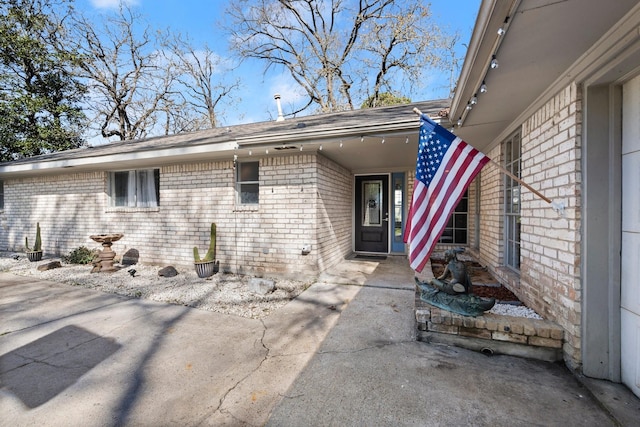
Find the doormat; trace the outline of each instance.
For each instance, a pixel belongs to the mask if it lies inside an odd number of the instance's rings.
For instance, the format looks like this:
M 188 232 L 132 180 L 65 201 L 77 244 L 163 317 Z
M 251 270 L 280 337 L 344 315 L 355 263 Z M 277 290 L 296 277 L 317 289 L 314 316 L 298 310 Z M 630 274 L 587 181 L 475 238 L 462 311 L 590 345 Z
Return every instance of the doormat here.
M 374 260 L 379 261 L 386 260 L 387 258 L 387 256 L 366 255 L 356 254 L 354 258 L 357 259 Z

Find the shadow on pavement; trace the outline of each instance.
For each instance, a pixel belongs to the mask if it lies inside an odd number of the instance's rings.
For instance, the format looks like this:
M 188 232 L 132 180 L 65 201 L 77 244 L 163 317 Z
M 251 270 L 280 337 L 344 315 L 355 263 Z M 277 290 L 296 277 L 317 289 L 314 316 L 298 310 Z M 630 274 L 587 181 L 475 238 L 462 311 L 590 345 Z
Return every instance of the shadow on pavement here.
M 0 371 L 2 378 L 2 386 L 7 388 L 28 407 L 34 408 L 48 401 L 76 382 L 80 377 L 119 350 L 121 346 L 112 339 L 99 336 L 78 326 L 70 325 L 61 328 L 32 342 L 0 356 Z

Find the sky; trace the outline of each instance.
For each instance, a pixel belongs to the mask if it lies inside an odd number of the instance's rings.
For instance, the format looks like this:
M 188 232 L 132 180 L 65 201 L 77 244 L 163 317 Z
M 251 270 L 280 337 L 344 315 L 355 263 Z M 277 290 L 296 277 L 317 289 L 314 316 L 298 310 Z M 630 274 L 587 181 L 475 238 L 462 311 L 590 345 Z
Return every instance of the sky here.
M 224 9 L 230 0 L 124 0 L 128 5 L 141 14 L 152 28 L 160 28 L 188 35 L 196 46 L 206 43 L 213 51 L 222 56 L 227 56 L 225 37 L 219 25 L 225 20 Z M 263 76 L 264 64 L 253 61 L 241 64 L 233 73 L 241 80 L 240 90 L 235 93 L 234 102 L 222 112 L 222 124 L 226 126 L 272 120 L 277 116 L 277 108 L 273 94 L 280 93 L 285 111 L 287 103 L 292 103 L 299 98 L 291 79 L 285 70 L 272 70 Z M 471 35 L 481 0 L 433 0 L 430 5 L 435 21 L 451 33 L 459 33 L 461 37 L 457 47 L 457 55 L 464 57 L 465 50 Z M 412 101 L 418 101 L 445 98 L 449 95 L 448 85 L 449 75 L 443 74 L 430 83 L 422 94 L 408 94 Z M 99 21 L 101 12 L 117 9 L 120 0 L 76 0 L 76 6 L 79 10 L 93 15 Z

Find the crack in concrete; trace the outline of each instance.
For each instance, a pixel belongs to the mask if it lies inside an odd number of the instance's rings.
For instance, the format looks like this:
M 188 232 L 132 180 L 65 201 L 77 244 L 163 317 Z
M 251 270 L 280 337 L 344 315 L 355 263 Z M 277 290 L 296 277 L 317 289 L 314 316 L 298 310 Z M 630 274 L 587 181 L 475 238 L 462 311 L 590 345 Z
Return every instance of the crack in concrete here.
M 234 416 L 234 414 L 222 408 L 229 394 L 232 392 L 261 368 L 265 361 L 269 360 L 270 354 L 270 348 L 265 344 L 264 340 L 268 329 L 263 319 L 259 319 L 263 327 L 262 334 L 260 338 L 260 344 L 265 351 L 265 355 L 255 368 L 248 373 L 243 377 L 237 381 L 220 397 L 218 405 L 207 415 L 203 416 L 198 424 L 202 424 L 207 419 L 214 415 L 217 412 L 228 415 L 236 421 L 252 426 L 254 425 L 247 422 L 248 421 L 241 420 Z
M 340 350 L 322 351 L 318 351 L 317 354 L 320 355 L 343 354 L 355 354 L 360 352 L 367 351 L 373 349 L 379 349 L 387 347 L 392 346 L 416 342 L 412 340 L 402 340 L 400 341 L 393 341 L 365 347 L 357 349 L 349 350 Z
M 3 371 L 3 373 L 8 373 L 21 368 L 28 366 L 32 364 L 37 363 L 54 368 L 66 369 L 70 370 L 80 368 L 85 368 L 89 369 L 93 366 L 84 365 L 80 364 L 74 366 L 60 365 L 53 364 L 48 362 L 48 360 L 57 356 L 62 355 L 69 352 L 74 350 L 81 346 L 92 342 L 99 339 L 104 339 L 104 336 L 97 335 L 90 339 L 77 344 L 71 347 L 66 348 L 62 351 L 61 351 L 48 355 L 48 357 L 44 359 L 39 359 L 31 357 L 19 353 L 16 353 L 18 356 L 28 361 L 7 371 Z

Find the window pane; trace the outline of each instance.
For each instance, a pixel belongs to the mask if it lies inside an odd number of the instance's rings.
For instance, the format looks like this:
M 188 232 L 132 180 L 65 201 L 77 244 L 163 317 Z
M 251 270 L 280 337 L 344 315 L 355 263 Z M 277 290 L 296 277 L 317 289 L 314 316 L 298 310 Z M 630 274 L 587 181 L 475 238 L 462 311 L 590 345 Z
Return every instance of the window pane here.
M 4 183 L 1 179 L 0 182 L 0 210 L 4 209 Z
M 467 215 L 465 214 L 455 214 L 454 222 L 456 230 L 457 229 L 466 229 L 467 227 Z
M 141 170 L 136 172 L 136 205 L 139 207 L 154 207 L 158 205 L 157 200 L 157 196 L 155 174 L 155 170 Z
M 455 210 L 455 212 L 458 212 L 467 213 L 468 209 L 468 199 L 466 198 L 462 198 L 464 199 L 461 199 L 457 206 Z
M 453 230 L 450 228 L 446 228 L 442 234 L 440 240 L 440 242 L 447 243 L 453 243 Z
M 117 172 L 113 173 L 112 195 L 111 195 L 115 206 L 128 206 L 128 191 L 127 191 L 129 183 L 129 174 L 128 170 L 123 172 Z
M 255 181 L 259 181 L 259 162 L 248 162 L 244 163 L 238 163 L 239 171 L 239 176 L 238 181 L 242 182 Z
M 241 204 L 255 204 L 259 203 L 259 184 L 240 184 L 240 188 L 239 195 Z
M 459 244 L 466 244 L 467 242 L 467 231 L 465 230 L 457 230 L 456 229 L 454 239 L 455 237 L 454 243 Z
M 448 219 L 446 226 L 446 228 L 452 228 L 453 226 L 453 215 L 451 215 Z
M 362 226 L 380 225 L 382 220 L 381 216 L 382 202 L 382 181 L 364 181 L 362 189 L 363 198 L 362 199 Z

